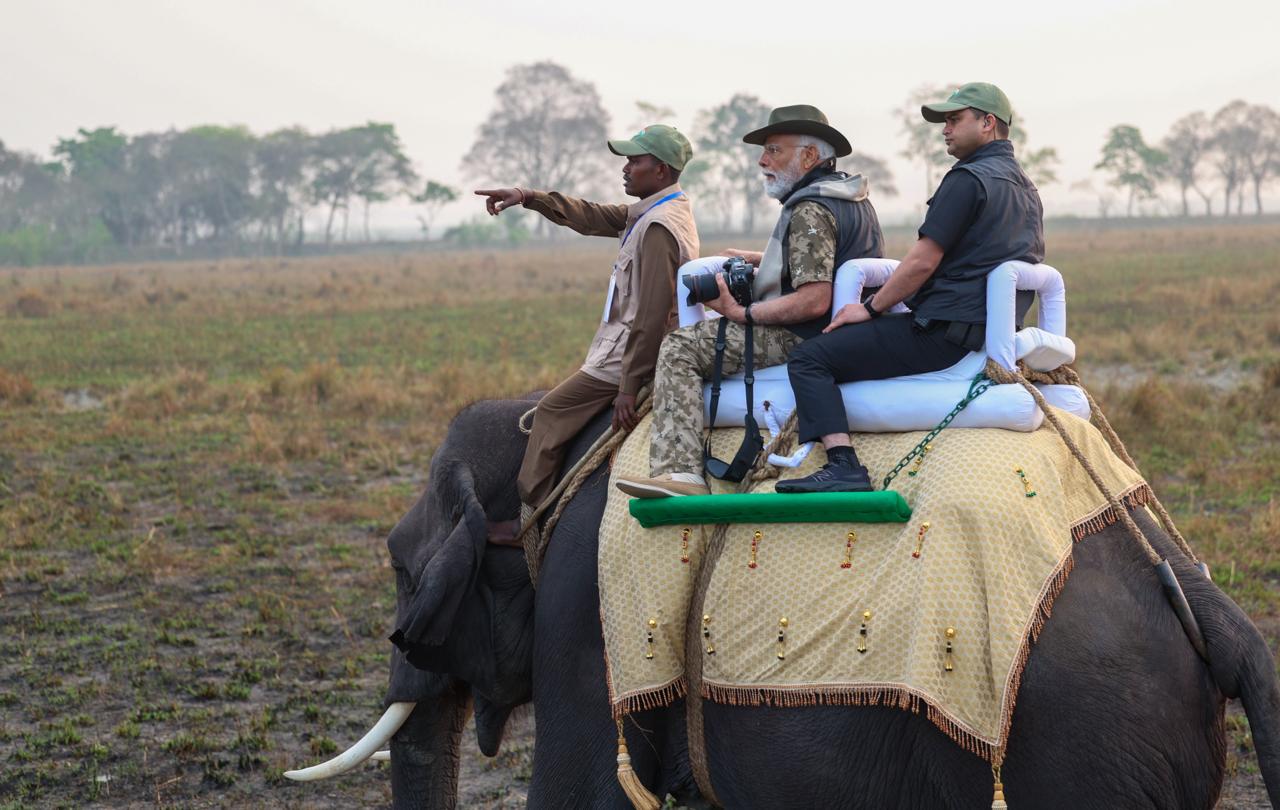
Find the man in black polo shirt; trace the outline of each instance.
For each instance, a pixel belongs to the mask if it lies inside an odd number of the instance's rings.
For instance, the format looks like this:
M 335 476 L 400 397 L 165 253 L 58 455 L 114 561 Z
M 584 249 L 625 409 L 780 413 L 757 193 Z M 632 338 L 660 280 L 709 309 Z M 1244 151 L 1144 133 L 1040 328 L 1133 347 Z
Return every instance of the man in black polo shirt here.
M 789 378 L 797 400 L 800 441 L 822 440 L 829 462 L 810 476 L 778 482 L 778 493 L 873 490 L 866 468 L 859 463 L 847 432 L 848 422 L 837 384 L 936 371 L 949 367 L 984 344 L 986 312 L 986 275 L 999 264 L 1014 259 L 1038 264 L 1044 259 L 1043 211 L 1037 190 L 1019 166 L 1008 138 L 1012 115 L 1009 100 L 998 87 L 985 83 L 968 83 L 956 91 L 944 102 L 922 106 L 923 118 L 941 124 L 948 153 L 958 159 L 935 192 L 915 243 L 886 284 L 865 301 L 844 306 L 821 336 L 799 344 L 789 358 Z M 904 315 L 883 314 L 902 301 L 913 311 Z M 1030 299 L 1023 299 L 1018 309 L 1024 313 Z

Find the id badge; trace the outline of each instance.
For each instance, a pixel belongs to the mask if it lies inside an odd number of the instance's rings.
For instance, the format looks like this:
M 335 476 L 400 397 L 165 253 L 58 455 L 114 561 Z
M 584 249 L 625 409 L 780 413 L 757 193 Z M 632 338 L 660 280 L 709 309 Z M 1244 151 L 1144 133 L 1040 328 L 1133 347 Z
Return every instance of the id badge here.
M 616 282 L 612 274 L 609 280 L 609 285 L 601 320 L 606 323 L 609 321 L 616 287 Z
M 609 281 L 607 294 L 601 318 L 602 322 L 606 323 L 610 321 L 611 312 L 617 287 L 616 279 L 618 271 L 618 267 L 616 263 L 612 270 Z

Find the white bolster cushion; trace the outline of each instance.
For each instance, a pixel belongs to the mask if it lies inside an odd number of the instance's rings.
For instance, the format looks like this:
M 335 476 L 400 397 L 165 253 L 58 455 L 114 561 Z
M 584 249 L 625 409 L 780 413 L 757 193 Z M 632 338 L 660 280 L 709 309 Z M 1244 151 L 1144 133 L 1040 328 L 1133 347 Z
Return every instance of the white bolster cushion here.
M 1092 417 L 1089 405 L 1084 393 L 1079 387 L 1072 385 L 1059 385 L 1038 384 L 1034 385 L 1041 393 L 1050 406 L 1066 411 L 1087 421 Z
M 1014 337 L 1015 357 L 1025 362 L 1028 367 L 1036 371 L 1051 371 L 1065 364 L 1074 362 L 1076 354 L 1074 341 L 1063 335 L 1054 334 L 1039 328 L 1028 327 L 1018 331 Z
M 969 382 L 943 380 L 931 382 L 909 381 L 897 378 L 842 384 L 840 388 L 851 432 L 902 432 L 932 429 L 968 394 Z M 998 428 L 1027 432 L 1038 429 L 1044 416 L 1028 392 L 1019 385 L 994 385 L 971 403 L 956 417 L 951 426 L 962 428 Z M 758 424 L 765 425 L 764 402 L 769 402 L 779 423 L 784 422 L 795 408 L 794 395 L 786 379 L 770 379 L 775 375 L 757 375 L 755 387 L 755 417 Z M 715 427 L 743 426 L 746 411 L 745 388 L 739 380 L 722 388 Z M 709 417 L 709 395 L 707 391 L 704 425 Z
M 1053 335 L 1066 337 L 1066 306 L 1065 289 L 1061 275 L 1056 269 L 1044 264 L 1033 265 L 1020 261 L 1010 261 L 997 266 L 987 277 L 987 303 L 986 348 L 988 356 L 1007 369 L 1013 369 L 1020 354 L 1015 344 L 1016 294 L 1018 290 L 1034 290 L 1039 300 L 1038 326 L 1040 330 Z M 1074 345 L 1071 353 L 1074 360 Z
M 993 270 L 988 279 L 987 352 L 971 352 L 951 367 L 936 372 L 839 385 L 852 432 L 901 432 L 933 429 L 968 392 L 971 380 L 984 369 L 988 354 L 1009 369 L 1021 358 L 1034 370 L 1048 371 L 1075 360 L 1075 343 L 1065 336 L 1065 292 L 1060 273 L 1051 266 L 1008 261 Z M 951 426 L 1029 431 L 1037 429 L 1045 418 L 1029 393 L 1019 385 L 994 385 L 957 416 Z M 882 286 L 899 263 L 888 259 L 857 259 L 845 263 L 838 269 L 833 292 L 832 315 L 847 303 L 859 301 L 864 287 Z M 765 424 L 763 403 L 769 402 L 779 423 L 784 422 L 796 406 L 784 364 L 755 370 L 755 421 Z M 741 427 L 746 413 L 745 390 L 741 372 L 724 378 L 715 427 Z M 1086 419 L 1090 413 L 1082 392 L 1073 386 L 1039 386 L 1049 404 Z M 1014 333 L 1017 289 L 1035 289 L 1040 300 L 1039 328 L 1030 327 Z M 698 305 L 685 305 L 686 291 L 682 282 L 677 283 L 678 304 L 681 327 L 718 315 Z M 727 257 L 717 256 L 694 260 L 680 267 L 679 276 L 719 271 Z M 710 383 L 704 385 L 704 425 L 709 421 Z M 909 311 L 899 304 L 893 311 Z
M 843 306 L 861 301 L 863 288 L 875 288 L 883 286 L 898 265 L 899 260 L 872 258 L 848 260 L 836 270 L 833 288 L 831 316 L 832 320 Z M 906 306 L 900 303 L 891 308 L 891 312 L 910 312 Z

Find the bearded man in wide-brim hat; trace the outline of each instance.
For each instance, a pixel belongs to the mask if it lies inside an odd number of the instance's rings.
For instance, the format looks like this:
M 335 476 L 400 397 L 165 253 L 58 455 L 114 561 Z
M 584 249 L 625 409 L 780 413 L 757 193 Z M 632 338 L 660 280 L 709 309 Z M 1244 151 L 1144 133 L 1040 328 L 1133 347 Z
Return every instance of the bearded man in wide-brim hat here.
M 732 374 L 743 368 L 747 329 L 753 330 L 754 364 L 759 367 L 783 364 L 792 350 L 806 340 L 819 334 L 829 321 L 835 268 L 848 259 L 883 256 L 883 238 L 876 213 L 868 197 L 868 179 L 836 170 L 836 159 L 851 153 L 850 143 L 815 106 L 797 105 L 773 109 L 767 125 L 744 135 L 744 142 L 762 147 L 759 160 L 766 193 L 781 203 L 781 212 L 765 252 L 728 251 L 758 266 L 752 284 L 752 303 L 744 307 L 732 296 L 722 277 L 717 275 L 720 297 L 706 305 L 728 320 L 722 357 L 722 373 Z M 712 375 L 716 357 L 717 318 L 674 331 L 664 339 L 656 367 L 649 479 L 620 479 L 617 487 L 634 497 L 660 497 L 710 493 L 703 475 L 703 384 Z

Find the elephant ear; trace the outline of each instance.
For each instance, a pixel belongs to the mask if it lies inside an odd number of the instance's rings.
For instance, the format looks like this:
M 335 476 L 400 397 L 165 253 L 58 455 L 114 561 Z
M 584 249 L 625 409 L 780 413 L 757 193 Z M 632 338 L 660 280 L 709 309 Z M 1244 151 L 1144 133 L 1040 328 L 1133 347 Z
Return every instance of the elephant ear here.
M 436 549 L 431 548 L 429 538 L 418 536 L 417 550 L 426 551 L 424 561 L 413 560 L 420 566 L 418 575 L 410 583 L 400 582 L 413 585 L 412 596 L 391 639 L 398 648 L 407 653 L 417 646 L 439 646 L 445 642 L 464 597 L 474 589 L 480 572 L 487 538 L 486 514 L 475 493 L 474 481 L 469 470 L 460 464 L 452 472 L 452 489 L 457 499 L 459 517 L 452 530 Z M 389 541 L 394 558 L 404 560 L 396 552 L 402 550 L 402 543 L 397 540 L 399 525 Z M 423 534 L 431 531 L 419 509 L 419 523 Z

